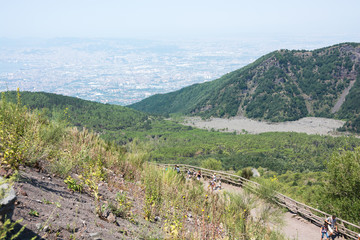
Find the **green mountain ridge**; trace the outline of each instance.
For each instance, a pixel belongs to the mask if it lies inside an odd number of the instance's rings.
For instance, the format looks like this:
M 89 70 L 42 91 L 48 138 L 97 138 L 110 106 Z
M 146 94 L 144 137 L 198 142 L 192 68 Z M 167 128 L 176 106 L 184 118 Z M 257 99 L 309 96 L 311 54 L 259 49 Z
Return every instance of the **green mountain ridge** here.
M 187 115 L 196 115 L 204 117 L 223 117 L 244 116 L 256 119 L 263 119 L 274 122 L 295 120 L 308 116 L 338 118 L 350 120 L 344 126 L 344 130 L 360 131 L 360 103 L 359 99 L 360 83 L 360 43 L 344 43 L 311 51 L 301 50 L 281 50 L 272 52 L 260 58 L 253 63 L 227 74 L 216 80 L 200 84 L 195 84 L 171 93 L 154 95 L 128 107 L 145 112 L 166 115 L 174 113 L 179 113 Z M 354 84 L 339 110 L 335 111 L 334 107 L 345 90 L 352 84 Z
M 31 109 L 38 109 L 42 111 L 42 113 L 48 117 L 66 119 L 68 122 L 77 127 L 85 127 L 101 134 L 105 139 L 109 140 L 120 139 L 114 136 L 120 136 L 122 131 L 145 131 L 152 128 L 152 124 L 162 120 L 162 117 L 159 117 L 140 112 L 136 110 L 125 107 L 119 105 L 105 104 L 57 94 L 42 92 L 30 92 L 24 91 L 20 93 L 22 103 Z M 17 94 L 15 91 L 4 92 L 4 94 L 6 99 L 12 102 L 16 102 Z M 122 141 L 125 140 L 126 136 L 124 136 Z

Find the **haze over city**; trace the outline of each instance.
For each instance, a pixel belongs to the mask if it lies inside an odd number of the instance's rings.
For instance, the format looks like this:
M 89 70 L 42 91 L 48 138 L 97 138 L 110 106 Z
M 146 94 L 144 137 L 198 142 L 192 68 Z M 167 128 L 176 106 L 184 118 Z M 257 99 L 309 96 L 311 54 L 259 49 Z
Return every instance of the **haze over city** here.
M 162 1 L 97 1 L 93 0 L 69 1 L 16 1 L 2 1 L 0 12 L 0 91 L 13 90 L 18 87 L 22 90 L 52 92 L 92 100 L 126 105 L 140 100 L 153 94 L 173 91 L 189 85 L 215 79 L 226 73 L 242 67 L 269 52 L 279 49 L 314 49 L 342 42 L 359 42 L 360 34 L 358 29 L 360 1 L 300 1 L 296 2 L 284 1 L 182 1 L 178 2 Z

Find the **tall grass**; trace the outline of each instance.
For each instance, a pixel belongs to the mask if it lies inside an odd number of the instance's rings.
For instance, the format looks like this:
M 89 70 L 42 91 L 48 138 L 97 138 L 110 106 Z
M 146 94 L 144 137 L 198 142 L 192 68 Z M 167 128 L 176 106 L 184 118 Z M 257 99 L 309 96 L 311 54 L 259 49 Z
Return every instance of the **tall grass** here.
M 90 132 L 86 129 L 80 130 L 74 127 L 69 127 L 68 125 L 66 113 L 50 120 L 46 116 L 44 112 L 40 111 L 35 111 L 31 112 L 25 107 L 21 105 L 20 93 L 18 91 L 18 104 L 7 102 L 3 94 L 0 104 L 0 149 L 1 165 L 3 168 L 16 169 L 22 164 L 38 167 L 54 173 L 62 177 L 66 177 L 73 173 L 82 174 L 87 171 L 90 165 L 99 167 L 103 170 L 102 177 L 106 177 L 106 173 L 105 169 L 111 169 L 113 172 L 125 175 L 130 179 L 138 178 L 141 171 L 142 163 L 147 160 L 147 153 L 141 150 L 140 142 L 135 142 L 131 144 L 125 149 L 100 139 L 96 133 Z
M 247 193 L 241 194 L 234 194 L 228 193 L 220 194 L 216 194 L 206 191 L 203 185 L 200 181 L 189 181 L 172 169 L 161 169 L 152 165 L 146 164 L 143 169 L 142 180 L 145 187 L 144 217 L 150 221 L 154 221 L 160 216 L 163 220 L 163 229 L 168 238 L 175 239 L 285 239 L 282 235 L 269 229 L 267 222 L 274 220 L 275 213 L 273 209 L 268 207 L 266 202 L 263 207 L 257 209 L 257 218 L 253 217 L 250 212 L 255 206 L 253 196 Z
M 2 167 L 17 169 L 22 164 L 34 166 L 54 173 L 64 178 L 70 175 L 77 176 L 84 186 L 95 198 L 95 207 L 97 214 L 101 216 L 101 203 L 98 186 L 100 181 L 109 181 L 109 175 L 118 175 L 130 181 L 141 181 L 145 191 L 143 206 L 143 216 L 149 221 L 160 221 L 167 238 L 178 239 L 283 239 L 267 229 L 265 223 L 268 219 L 268 215 L 260 214 L 260 220 L 253 219 L 249 213 L 253 207 L 252 201 L 249 196 L 229 194 L 222 195 L 207 192 L 200 181 L 187 181 L 182 175 L 171 169 L 161 169 L 147 163 L 150 146 L 135 140 L 124 148 L 100 139 L 96 133 L 90 132 L 86 129 L 78 129 L 67 125 L 66 117 L 48 120 L 41 111 L 29 112 L 26 108 L 21 106 L 20 96 L 17 104 L 9 103 L 3 98 L 0 103 L 0 134 L 1 140 L 0 144 L 1 162 Z

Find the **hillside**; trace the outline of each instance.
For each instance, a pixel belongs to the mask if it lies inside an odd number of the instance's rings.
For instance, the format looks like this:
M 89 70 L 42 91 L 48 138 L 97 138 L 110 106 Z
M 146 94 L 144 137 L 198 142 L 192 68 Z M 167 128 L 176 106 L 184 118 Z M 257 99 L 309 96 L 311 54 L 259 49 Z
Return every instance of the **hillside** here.
M 68 117 L 72 124 L 76 126 L 82 126 L 94 129 L 95 130 L 100 131 L 104 130 L 103 126 L 107 126 L 107 130 L 117 130 L 131 127 L 134 128 L 142 128 L 144 122 L 151 119 L 149 115 L 132 109 L 117 105 L 104 104 L 72 97 L 49 93 L 43 92 L 31 92 L 23 91 L 21 94 L 21 100 L 29 109 L 47 109 L 44 113 L 53 117 L 53 112 L 60 112 Z M 16 102 L 16 91 L 6 92 L 6 97 L 9 101 Z
M 146 146 L 134 141 L 125 147 L 116 146 L 99 138 L 97 134 L 71 127 L 67 127 L 64 121 L 53 121 L 34 111 L 30 111 L 20 104 L 20 97 L 15 105 L 2 99 L 0 103 L 0 175 L 7 177 L 6 181 L 13 185 L 18 197 L 11 207 L 6 209 L 7 219 L 1 224 L 0 233 L 1 239 L 182 239 L 267 239 L 282 240 L 286 238 L 277 232 L 268 229 L 264 222 L 273 224 L 277 223 L 274 212 L 267 206 L 260 213 L 262 217 L 254 218 L 249 214 L 254 207 L 247 194 L 227 194 L 222 197 L 205 188 L 201 181 L 186 181 L 184 176 L 171 169 L 163 169 L 147 163 L 149 157 Z M 0 200 L 6 196 L 5 192 L 1 191 Z M 14 222 L 10 222 L 11 215 Z M 4 213 L 2 208 L 2 218 Z
M 124 143 L 128 141 L 128 137 L 123 135 L 123 131 L 128 131 L 137 132 L 146 131 L 158 124 L 163 125 L 167 125 L 161 117 L 154 116 L 125 107 L 117 105 L 106 104 L 84 100 L 82 99 L 55 94 L 42 92 L 27 92 L 25 91 L 20 93 L 21 95 L 21 102 L 30 109 L 39 109 L 42 115 L 55 119 L 66 119 L 70 124 L 80 128 L 85 127 L 101 134 L 104 139 L 111 140 L 115 140 L 119 143 Z M 6 100 L 13 102 L 16 102 L 17 96 L 15 91 L 4 92 Z
M 307 170 L 320 171 L 325 169 L 325 162 L 331 155 L 334 149 L 350 149 L 360 145 L 360 141 L 356 138 L 320 136 L 294 133 L 268 133 L 256 135 L 247 134 L 237 135 L 230 133 L 211 132 L 178 124 L 172 121 L 168 121 L 124 107 L 87 101 L 81 99 L 46 93 L 20 92 L 22 104 L 31 109 L 40 109 L 37 114 L 44 120 L 50 116 L 52 120 L 59 121 L 66 119 L 64 124 L 77 126 L 79 130 L 85 127 L 100 134 L 100 137 L 106 140 L 114 141 L 120 145 L 124 145 L 137 139 L 148 144 L 149 159 L 160 162 L 179 162 L 200 165 L 203 160 L 209 158 L 215 158 L 221 160 L 223 167 L 227 170 L 231 169 L 236 171 L 248 166 L 257 167 L 265 167 L 280 173 L 290 170 L 301 172 Z M 5 95 L 7 99 L 16 102 L 16 92 L 7 92 Z M 54 128 L 50 134 L 56 136 L 58 129 Z M 67 113 L 63 115 L 66 108 Z
M 357 94 L 360 90 L 360 43 L 344 43 L 311 51 L 285 50 L 275 51 L 264 56 L 245 67 L 227 74 L 216 80 L 201 84 L 196 84 L 171 93 L 155 95 L 129 106 L 140 111 L 165 115 L 173 113 L 179 113 L 189 115 L 196 115 L 204 117 L 221 117 L 244 116 L 257 119 L 264 119 L 275 122 L 300 119 L 307 116 L 344 118 L 352 121 L 347 123 L 348 129 L 359 130 L 357 118 L 360 112 L 360 106 Z

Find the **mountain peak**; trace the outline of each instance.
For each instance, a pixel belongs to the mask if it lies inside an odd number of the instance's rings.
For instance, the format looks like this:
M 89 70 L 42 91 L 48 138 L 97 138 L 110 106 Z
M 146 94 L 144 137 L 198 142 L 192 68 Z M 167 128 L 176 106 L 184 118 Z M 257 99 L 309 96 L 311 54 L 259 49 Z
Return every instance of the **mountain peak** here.
M 310 51 L 306 50 L 291 50 L 283 49 L 272 52 L 260 58 L 253 63 L 227 74 L 216 80 L 200 84 L 196 84 L 171 93 L 153 96 L 129 106 L 135 109 L 152 113 L 162 114 L 179 113 L 190 115 L 198 115 L 204 117 L 229 117 L 241 115 L 256 119 L 264 119 L 275 122 L 279 121 L 296 120 L 306 116 L 327 117 L 343 117 L 347 114 L 343 110 L 343 106 L 350 106 L 354 98 L 353 92 L 359 88 L 360 63 L 360 43 L 341 43 L 332 46 Z M 359 114 L 360 110 L 354 106 L 350 108 L 355 114 Z

